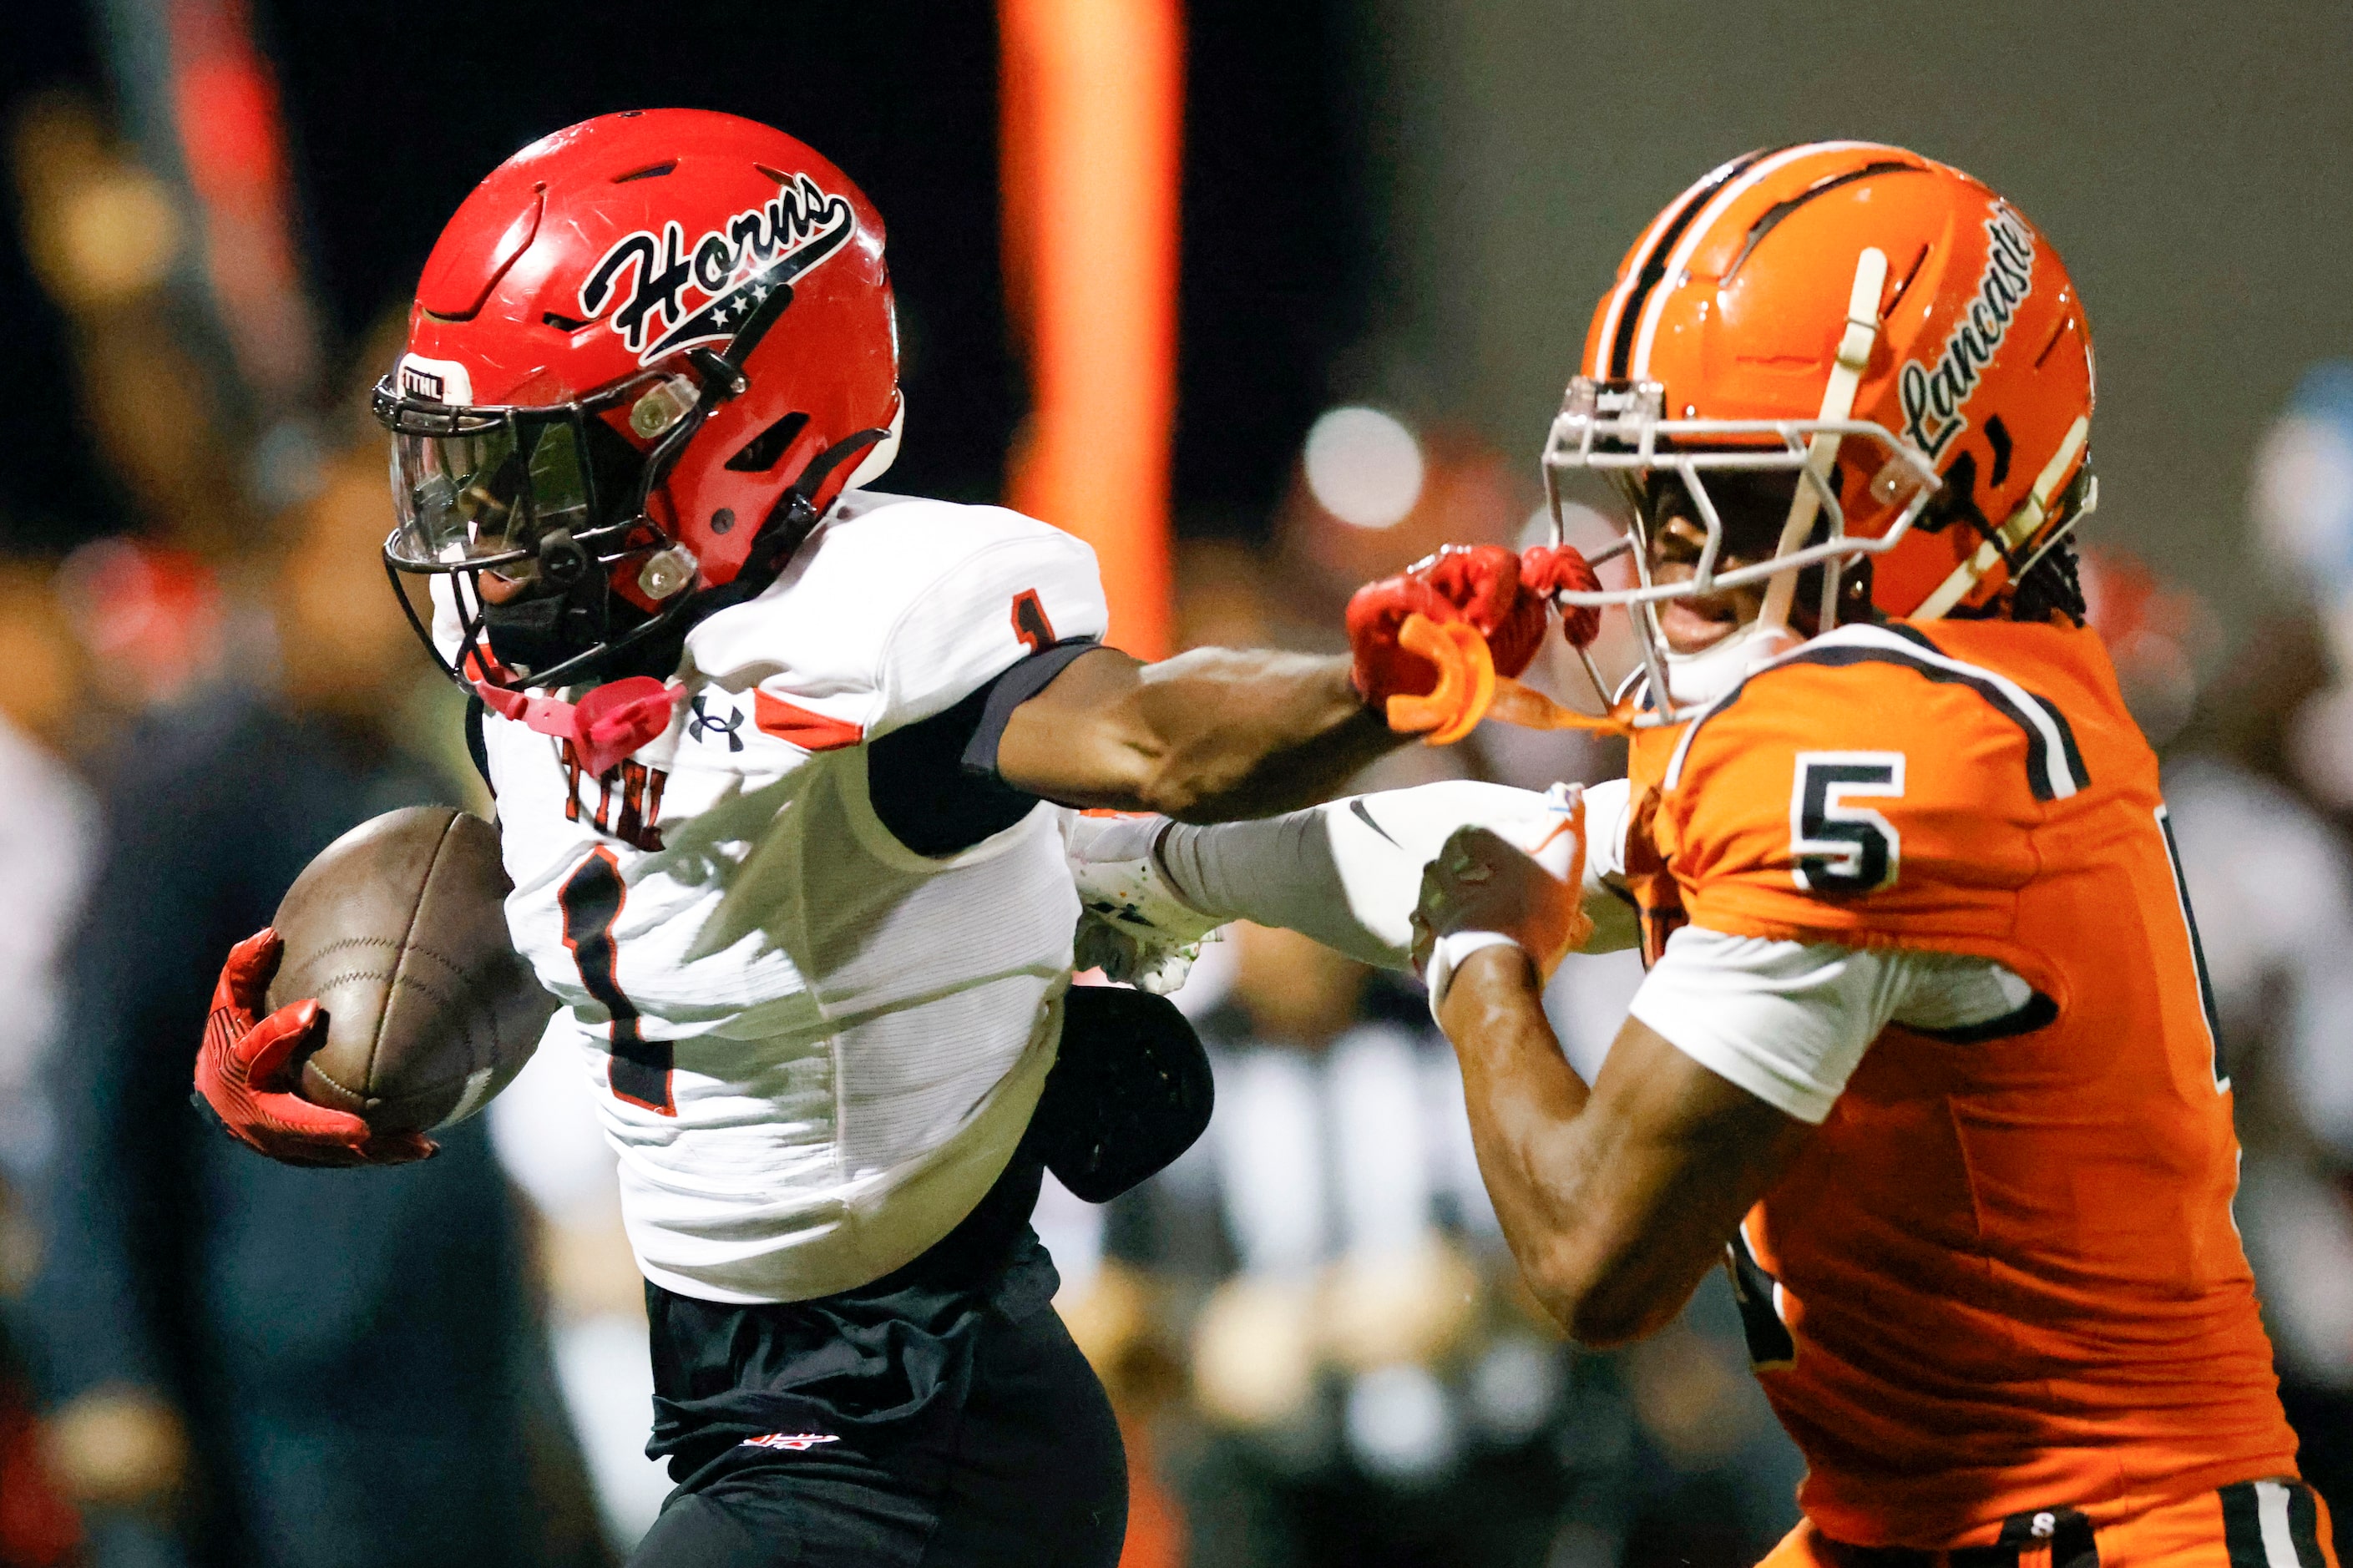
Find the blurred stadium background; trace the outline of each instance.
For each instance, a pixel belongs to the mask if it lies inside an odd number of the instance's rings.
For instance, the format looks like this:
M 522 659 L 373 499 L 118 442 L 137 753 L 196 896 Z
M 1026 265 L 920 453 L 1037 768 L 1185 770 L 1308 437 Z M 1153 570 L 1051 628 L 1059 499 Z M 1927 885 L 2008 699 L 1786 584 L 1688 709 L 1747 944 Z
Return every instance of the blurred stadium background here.
M 1140 652 L 1219 640 L 1332 647 L 1346 592 L 1442 541 L 1513 540 L 1531 526 L 1538 440 L 1623 245 L 1694 174 L 1749 146 L 1836 135 L 1897 141 L 1972 170 L 2017 200 L 2061 246 L 2086 292 L 2103 367 L 2091 597 L 2146 728 L 2160 746 L 2226 1019 L 2248 1154 L 2240 1209 L 2313 1479 L 2353 1515 L 2353 309 L 2339 274 L 2353 231 L 2353 8 L 2301 3 L 1598 6 L 1556 0 L 1193 0 L 609 3 L 606 0 L 89 0 L 0 15 L 0 333 L 13 371 L 0 454 L 0 1565 L 617 1562 L 667 1487 L 641 1457 L 647 1387 L 639 1303 L 602 1148 L 568 1084 L 532 1073 L 422 1173 L 321 1177 L 253 1169 L 187 1113 L 185 1073 L 217 956 L 326 838 L 391 803 L 480 793 L 373 561 L 390 516 L 364 390 L 391 362 L 406 293 L 445 216 L 510 151 L 589 113 L 673 103 L 739 111 L 803 136 L 860 180 L 889 220 L 913 416 L 892 488 L 1024 505 L 1095 542 L 1114 584 L 1117 635 Z M 1608 1357 L 1563 1346 L 1518 1289 L 1476 1179 L 1446 1051 L 1410 991 L 1281 933 L 1239 931 L 1182 995 L 1218 1055 L 1219 1125 L 1165 1177 L 1103 1211 L 1050 1194 L 1038 1218 L 1067 1280 L 1060 1305 L 1115 1393 L 1135 1458 L 1131 1564 L 1736 1565 L 1791 1521 L 1797 1464 L 1746 1375 L 1735 1313 L 1715 1286 L 1661 1339 Z M 1488 728 L 1451 752 L 1409 752 L 1378 783 L 1467 772 L 1522 784 L 1610 773 L 1607 750 Z M 1599 958 L 1573 962 L 1559 1023 L 1584 1060 L 1606 1043 L 1635 974 Z

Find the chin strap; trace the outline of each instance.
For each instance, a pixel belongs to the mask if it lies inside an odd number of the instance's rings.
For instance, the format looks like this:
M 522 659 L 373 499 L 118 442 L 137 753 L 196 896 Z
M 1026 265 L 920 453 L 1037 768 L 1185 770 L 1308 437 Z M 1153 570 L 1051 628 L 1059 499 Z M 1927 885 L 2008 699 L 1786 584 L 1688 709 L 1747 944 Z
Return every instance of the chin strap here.
M 1823 424 L 1847 421 L 1879 331 L 1878 306 L 1887 273 L 1887 257 L 1875 247 L 1861 251 L 1851 291 L 1846 321 L 1817 419 Z M 1778 546 L 1777 555 L 1788 555 L 1801 548 L 1811 532 L 1841 437 L 1834 432 L 1820 431 L 1810 438 L 1805 462 Z M 1771 576 L 1758 625 L 1786 629 L 1799 574 L 1794 569 Z
M 577 763 L 590 775 L 600 776 L 666 731 L 687 690 L 649 677 L 632 677 L 596 687 L 574 704 L 552 698 L 535 698 L 479 680 L 473 689 L 486 708 L 533 731 L 570 742 Z
M 677 669 L 686 636 L 699 624 L 720 611 L 748 601 L 769 588 L 824 518 L 813 499 L 840 467 L 890 436 L 888 428 L 871 427 L 859 431 L 818 453 L 768 511 L 742 568 L 729 583 L 691 595 L 672 613 L 661 618 L 659 631 L 646 630 L 609 650 L 616 656 L 600 670 L 604 675 L 647 674 L 665 678 Z

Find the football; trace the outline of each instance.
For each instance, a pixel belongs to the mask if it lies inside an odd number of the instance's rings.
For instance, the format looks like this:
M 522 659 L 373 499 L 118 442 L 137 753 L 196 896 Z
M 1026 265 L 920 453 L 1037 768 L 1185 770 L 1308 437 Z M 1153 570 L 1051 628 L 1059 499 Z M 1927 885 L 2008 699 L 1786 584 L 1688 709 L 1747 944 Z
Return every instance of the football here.
M 343 836 L 314 858 L 280 901 L 273 924 L 284 942 L 282 961 L 268 994 L 270 1009 L 314 996 L 328 1018 L 323 1039 L 301 1063 L 300 1092 L 318 1103 L 359 1114 L 378 1131 L 428 1131 L 477 1112 L 522 1070 L 556 1005 L 511 942 L 501 905 L 512 887 L 501 864 L 498 831 L 480 817 L 435 805 L 387 812 Z

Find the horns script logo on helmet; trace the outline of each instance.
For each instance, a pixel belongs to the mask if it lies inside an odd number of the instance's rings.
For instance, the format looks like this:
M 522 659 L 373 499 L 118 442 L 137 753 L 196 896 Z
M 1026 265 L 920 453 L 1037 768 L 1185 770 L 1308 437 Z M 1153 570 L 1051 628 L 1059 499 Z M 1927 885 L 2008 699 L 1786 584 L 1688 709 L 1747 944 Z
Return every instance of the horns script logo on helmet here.
M 729 338 L 767 297 L 839 250 L 857 228 L 855 212 L 847 197 L 827 194 L 805 173 L 784 184 L 776 198 L 731 216 L 722 227 L 704 232 L 689 251 L 680 223 L 667 222 L 659 237 L 646 229 L 631 232 L 608 247 L 582 285 L 577 298 L 589 319 L 599 316 L 626 273 L 629 289 L 607 323 L 645 364 L 691 343 Z M 704 298 L 699 306 L 681 303 L 690 290 Z
M 1969 423 L 1961 411 L 2005 339 L 2018 308 L 2031 294 L 2035 252 L 2032 233 L 2015 213 L 1998 202 L 1985 222 L 1989 247 L 1975 300 L 1953 331 L 1932 370 L 1908 361 L 1902 369 L 1900 393 L 1907 435 L 1917 447 L 1935 459 Z

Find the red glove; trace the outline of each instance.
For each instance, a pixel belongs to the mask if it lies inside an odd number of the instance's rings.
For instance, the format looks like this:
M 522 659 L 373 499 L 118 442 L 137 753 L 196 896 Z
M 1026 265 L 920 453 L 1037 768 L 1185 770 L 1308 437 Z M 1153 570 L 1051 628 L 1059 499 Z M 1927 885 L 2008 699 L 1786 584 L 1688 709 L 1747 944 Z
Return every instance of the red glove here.
M 267 928 L 232 948 L 218 981 L 195 1071 L 195 1087 L 233 1136 L 249 1147 L 281 1163 L 307 1166 L 385 1165 L 423 1160 L 437 1147 L 417 1131 L 374 1132 L 360 1116 L 315 1104 L 294 1092 L 297 1057 L 328 1021 L 315 1000 L 300 1000 L 257 1022 L 255 1016 L 282 955 L 282 941 Z
M 1546 600 L 1559 591 L 1596 592 L 1602 586 L 1593 568 L 1574 546 L 1565 545 L 1536 545 L 1523 552 L 1519 557 L 1521 584 L 1527 589 Z M 1572 646 L 1581 648 L 1589 646 L 1599 633 L 1601 614 L 1599 606 L 1561 606 L 1562 634 Z
M 1501 545 L 1447 546 L 1398 574 L 1363 586 L 1353 596 L 1345 612 L 1356 688 L 1368 702 L 1378 705 L 1393 695 L 1425 695 L 1438 685 L 1436 667 L 1400 647 L 1398 635 L 1408 615 L 1418 612 L 1435 623 L 1468 622 L 1486 640 L 1497 675 L 1514 678 L 1526 668 L 1541 644 L 1546 622 L 1546 598 L 1523 589 L 1519 559 Z

